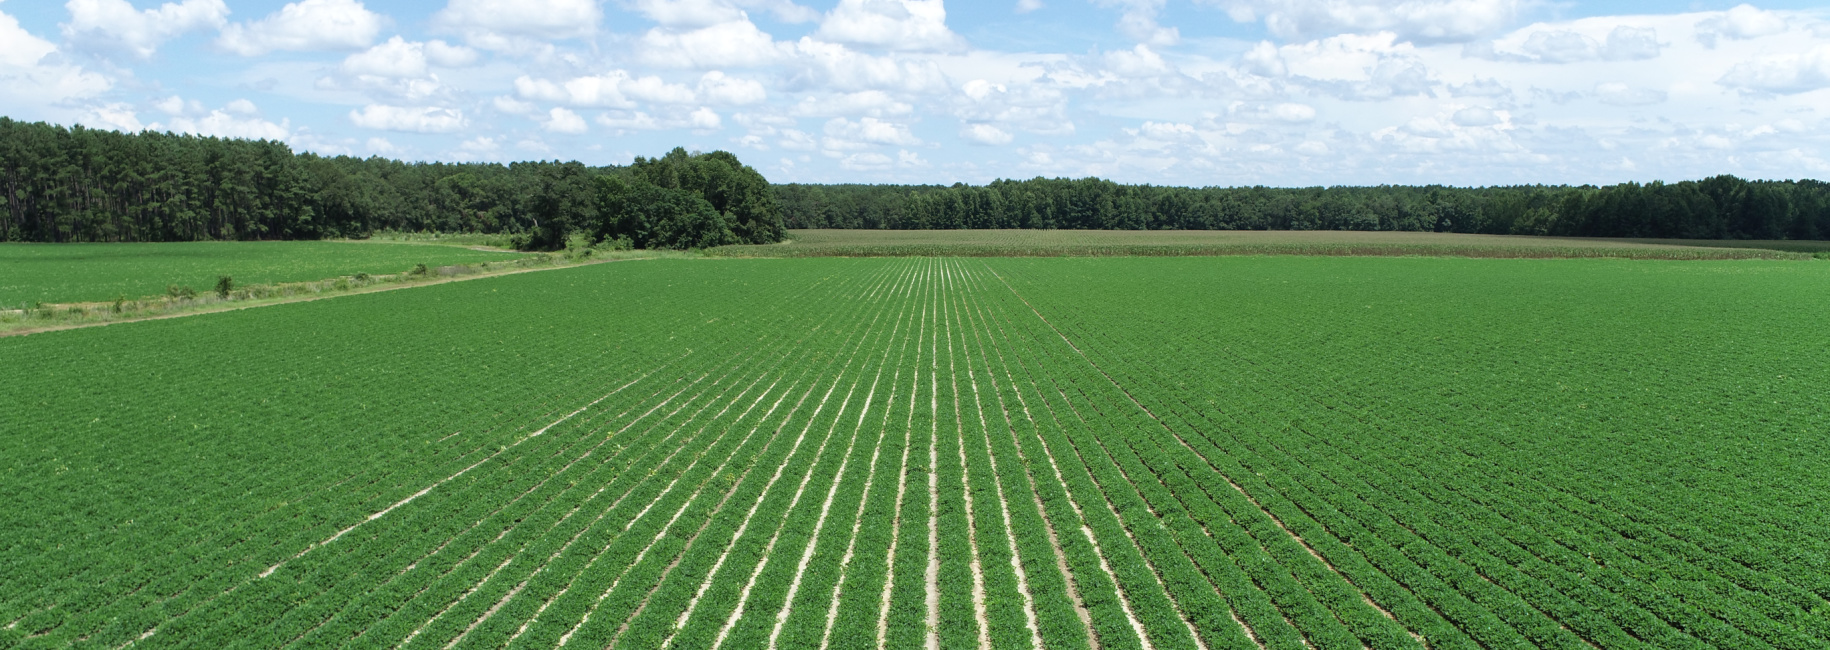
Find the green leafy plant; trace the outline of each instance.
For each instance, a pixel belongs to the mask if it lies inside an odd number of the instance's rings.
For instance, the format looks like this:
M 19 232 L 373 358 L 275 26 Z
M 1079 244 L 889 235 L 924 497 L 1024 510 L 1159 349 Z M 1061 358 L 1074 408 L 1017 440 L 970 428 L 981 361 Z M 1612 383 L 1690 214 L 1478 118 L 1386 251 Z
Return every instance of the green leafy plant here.
M 234 288 L 234 283 L 231 276 L 224 275 L 219 276 L 214 288 L 215 292 L 219 298 L 227 299 Z

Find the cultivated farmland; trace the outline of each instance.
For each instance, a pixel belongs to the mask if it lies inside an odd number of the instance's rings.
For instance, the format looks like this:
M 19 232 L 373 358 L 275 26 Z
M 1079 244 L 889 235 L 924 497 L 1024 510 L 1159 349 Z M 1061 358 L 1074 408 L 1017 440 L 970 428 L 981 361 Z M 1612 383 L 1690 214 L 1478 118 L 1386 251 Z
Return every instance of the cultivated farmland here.
M 420 263 L 429 267 L 515 259 L 526 255 L 514 252 L 472 250 L 456 246 L 392 243 L 291 241 L 287 242 L 192 242 L 142 243 L 0 244 L 0 307 L 11 308 L 34 302 L 73 302 L 110 301 L 122 296 L 129 300 L 165 293 L 168 285 L 188 286 L 206 292 L 225 274 L 240 284 L 313 281 L 362 273 L 372 274 L 401 273 Z
M 1830 360 L 1830 266 L 1821 262 L 1235 257 L 1223 258 L 659 260 L 601 265 L 211 315 L 0 339 L 11 381 L 0 383 L 0 547 L 0 647 L 187 647 L 1074 648 L 1818 648 L 1830 643 Z
M 1282 255 L 1371 256 L 1451 256 L 1485 258 L 1617 258 L 1687 260 L 1749 259 L 1804 259 L 1830 251 L 1830 242 L 1758 240 L 1648 240 L 1395 231 L 1131 230 L 984 229 L 966 230 L 809 229 L 788 231 L 788 240 L 777 244 L 723 246 L 706 251 L 710 255 L 728 257 L 869 257 L 896 256 L 1047 257 Z

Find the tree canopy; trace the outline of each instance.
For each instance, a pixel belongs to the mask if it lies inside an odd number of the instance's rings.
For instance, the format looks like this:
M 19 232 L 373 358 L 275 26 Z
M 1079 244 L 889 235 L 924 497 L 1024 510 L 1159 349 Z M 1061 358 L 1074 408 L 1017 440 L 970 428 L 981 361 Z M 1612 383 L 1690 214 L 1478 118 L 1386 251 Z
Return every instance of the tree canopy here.
M 591 167 L 578 162 L 440 163 L 295 153 L 285 143 L 147 132 L 135 134 L 0 119 L 0 241 L 180 241 L 362 237 L 376 230 L 505 233 L 526 249 L 553 250 L 581 233 L 596 242 L 618 240 L 642 248 L 699 248 L 729 244 L 778 242 L 789 228 L 957 229 L 970 228 L 1381 230 L 1613 237 L 1720 239 L 1823 239 L 1830 236 L 1830 185 L 1816 180 L 1753 181 L 1727 176 L 1673 183 L 1465 188 L 1438 186 L 1189 188 L 1122 184 L 1096 178 L 999 180 L 986 185 L 773 185 L 729 152 L 690 153 L 680 147 L 658 158 L 637 158 L 628 166 Z
M 1597 186 L 1529 186 L 1466 188 L 1435 186 L 1194 188 L 1120 184 L 1098 178 L 1001 180 L 983 186 L 841 185 L 776 185 L 775 192 L 788 228 L 960 229 L 965 228 L 1345 230 L 1376 230 L 1611 237 L 1717 239 L 1822 239 L 1830 236 L 1830 185 L 1819 181 L 1748 181 L 1728 175 L 1697 181 Z
M 601 239 L 625 237 L 641 247 L 684 248 L 740 243 L 771 243 L 782 239 L 781 213 L 765 178 L 726 151 L 692 154 L 681 148 L 655 159 L 637 158 L 631 166 L 590 167 L 578 162 L 428 163 L 295 153 L 285 143 L 147 132 L 137 134 L 20 122 L 0 116 L 0 241 L 60 242 L 309 239 L 364 236 L 376 230 L 508 233 L 524 248 L 546 250 L 562 247 L 570 235 L 584 233 Z

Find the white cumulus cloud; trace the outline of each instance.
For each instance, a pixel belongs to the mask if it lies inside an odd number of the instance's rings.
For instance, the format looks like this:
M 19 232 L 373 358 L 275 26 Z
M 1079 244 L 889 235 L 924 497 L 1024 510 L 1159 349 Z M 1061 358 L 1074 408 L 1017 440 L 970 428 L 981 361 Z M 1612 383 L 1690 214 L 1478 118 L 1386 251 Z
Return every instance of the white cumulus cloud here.
M 1525 0 L 1203 0 L 1223 7 L 1235 22 L 1262 21 L 1272 33 L 1286 39 L 1303 38 L 1348 33 L 1394 32 L 1402 40 L 1424 43 L 1465 42 L 1497 32 L 1512 25 L 1525 4 Z
M 895 161 L 885 154 L 873 152 L 865 152 L 850 155 L 840 159 L 839 163 L 843 169 L 855 171 L 873 171 L 888 170 Z
M 950 91 L 946 76 L 934 60 L 919 56 L 875 55 L 853 50 L 842 44 L 825 42 L 805 37 L 793 44 L 792 50 L 799 79 L 831 91 L 852 91 L 873 89 L 914 93 L 942 93 Z
M 824 17 L 816 37 L 829 41 L 902 51 L 947 51 L 963 49 L 964 41 L 947 26 L 943 0 L 840 0 L 839 4 Z
M 35 36 L 23 29 L 13 16 L 0 11 L 0 88 L 6 88 L 0 95 L 0 108 L 16 118 L 39 112 L 50 105 L 74 99 L 92 97 L 110 89 L 113 85 L 109 79 L 101 75 L 61 61 L 57 47 L 50 42 Z
M 302 0 L 284 6 L 277 12 L 257 21 L 229 24 L 222 32 L 217 42 L 224 49 L 243 56 L 256 56 L 279 50 L 301 51 L 324 50 L 346 50 L 364 48 L 377 38 L 386 20 L 382 15 L 370 11 L 358 0 Z
M 633 4 L 636 11 L 662 25 L 672 27 L 701 28 L 721 23 L 747 20 L 747 15 L 739 7 L 725 0 L 635 0 Z
M 870 90 L 851 93 L 829 94 L 809 94 L 790 110 L 794 116 L 805 117 L 866 116 L 879 117 L 911 114 L 914 109 L 913 105 L 898 100 L 884 91 Z
M 599 115 L 596 122 L 615 131 L 646 131 L 687 128 L 699 133 L 708 133 L 722 127 L 722 117 L 707 107 L 699 107 L 690 111 L 680 110 L 669 110 L 657 116 L 644 111 L 609 111 Z
M 699 107 L 688 115 L 689 124 L 695 129 L 708 130 L 720 128 L 722 124 L 722 119 L 717 113 L 706 107 Z
M 763 84 L 754 80 L 728 76 L 721 71 L 713 70 L 702 76 L 698 85 L 698 94 L 706 100 L 715 103 L 727 105 L 748 105 L 762 102 L 767 99 L 768 94 Z
M 748 20 L 744 19 L 695 29 L 678 30 L 665 27 L 651 29 L 640 37 L 637 55 L 645 62 L 656 66 L 709 68 L 761 66 L 777 62 L 786 55 L 785 48 Z
M 1603 60 L 1625 61 L 1657 58 L 1663 46 L 1659 41 L 1655 29 L 1626 26 L 1618 26 L 1609 32 L 1603 41 L 1576 31 L 1565 29 L 1535 31 L 1529 35 L 1519 49 L 1531 60 L 1548 63 L 1574 63 Z
M 1719 38 L 1745 40 L 1784 32 L 1788 27 L 1785 19 L 1774 12 L 1759 9 L 1747 4 L 1741 4 L 1727 11 L 1700 21 L 1696 26 L 1698 40 L 1708 47 L 1714 47 Z
M 1502 118 L 1494 111 L 1484 107 L 1474 106 L 1457 110 L 1452 116 L 1451 121 L 1459 126 L 1468 127 L 1480 127 L 1491 126 L 1503 122 Z
M 854 121 L 841 117 L 830 120 L 825 124 L 823 146 L 830 150 L 861 149 L 876 145 L 893 145 L 910 146 L 920 144 L 921 140 L 914 136 L 907 125 L 868 117 Z
M 125 0 L 71 0 L 65 4 L 72 20 L 62 25 L 63 36 L 75 44 L 103 49 L 124 49 L 141 58 L 148 58 L 166 41 L 191 31 L 222 28 L 227 22 L 229 8 L 220 0 L 185 0 L 181 2 L 167 2 L 154 9 L 138 10 Z
M 1279 121 L 1291 123 L 1299 123 L 1312 121 L 1317 116 L 1314 107 L 1298 103 L 1281 103 L 1271 107 L 1268 112 L 1271 117 Z
M 638 101 L 672 104 L 689 104 L 697 101 L 697 95 L 692 89 L 680 84 L 670 83 L 656 76 L 635 77 L 625 70 L 614 70 L 603 74 L 581 77 L 559 82 L 523 76 L 515 80 L 514 84 L 521 98 L 566 104 L 577 107 L 630 108 Z
M 556 107 L 550 110 L 548 119 L 543 126 L 546 131 L 556 133 L 577 135 L 588 131 L 588 126 L 583 118 L 572 111 L 562 107 Z
M 421 44 L 407 42 L 399 36 L 394 36 L 388 41 L 362 52 L 350 55 L 341 64 L 342 71 L 350 74 L 386 77 L 411 77 L 422 76 L 428 72 L 428 63 Z
M 1158 46 L 1166 46 L 1176 44 L 1180 39 L 1179 30 L 1175 27 L 1163 27 L 1157 19 L 1165 4 L 1164 0 L 1096 0 L 1097 5 L 1118 8 L 1122 11 L 1117 27 L 1120 33 L 1140 43 Z
M 360 90 L 385 101 L 404 101 L 409 104 L 422 103 L 435 96 L 449 99 L 453 92 L 432 70 L 432 66 L 457 67 L 474 64 L 478 53 L 466 47 L 449 45 L 441 41 L 414 42 L 395 36 L 383 43 L 346 57 L 336 70 L 341 75 L 320 79 L 316 87 L 325 90 Z
M 447 6 L 433 16 L 433 24 L 436 28 L 463 35 L 471 45 L 493 50 L 525 49 L 527 43 L 585 37 L 595 34 L 603 16 L 598 0 L 450 0 Z
M 1621 106 L 1638 106 L 1661 103 L 1667 99 L 1668 95 L 1665 91 L 1655 89 L 1635 87 L 1621 82 L 1609 82 L 1596 85 L 1596 98 L 1603 103 Z
M 452 133 L 464 128 L 467 122 L 461 110 L 439 107 L 409 107 L 375 104 L 371 104 L 349 113 L 350 120 L 357 126 L 370 129 L 428 133 Z
M 385 77 L 422 77 L 427 75 L 431 66 L 450 67 L 463 67 L 477 63 L 478 53 L 468 47 L 451 45 L 440 40 L 425 42 L 406 41 L 401 36 L 395 36 L 383 43 L 346 57 L 339 67 L 345 74 Z
M 1819 45 L 1803 53 L 1763 56 L 1739 63 L 1717 82 L 1723 85 L 1745 91 L 1784 94 L 1795 94 L 1830 87 L 1830 45 Z
M 155 130 L 228 138 L 260 139 L 282 141 L 287 140 L 292 134 L 289 119 L 276 123 L 261 118 L 255 104 L 245 99 L 238 99 L 219 109 L 213 110 L 205 115 L 194 117 L 186 115 L 173 116 L 167 124 L 154 123 L 148 128 Z
M 986 145 L 1002 145 L 1010 143 L 1014 138 L 1012 134 L 996 126 L 989 124 L 968 124 L 963 127 L 960 133 L 962 138 L 975 144 Z
M 140 132 L 144 127 L 138 118 L 132 106 L 125 103 L 116 102 L 100 106 L 91 107 L 82 123 L 92 128 L 105 128 L 127 133 Z

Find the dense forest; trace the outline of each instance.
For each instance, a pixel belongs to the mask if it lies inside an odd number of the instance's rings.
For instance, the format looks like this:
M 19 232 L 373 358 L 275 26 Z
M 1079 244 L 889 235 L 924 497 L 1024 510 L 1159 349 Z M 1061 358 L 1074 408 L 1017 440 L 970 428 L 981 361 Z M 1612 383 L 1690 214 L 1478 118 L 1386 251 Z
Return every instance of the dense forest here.
M 559 249 L 573 233 L 645 248 L 687 248 L 780 241 L 784 235 L 781 216 L 766 179 L 728 152 L 689 154 L 681 148 L 654 159 L 638 158 L 629 166 L 589 167 L 577 162 L 528 162 L 501 164 L 408 163 L 380 158 L 329 157 L 294 152 L 283 143 L 146 132 L 138 134 L 18 122 L 0 116 L 0 187 L 6 203 L 0 214 L 0 241 L 56 242 L 299 239 L 364 236 L 378 230 L 509 233 L 523 249 Z
M 789 228 L 961 229 L 965 228 L 1150 229 L 1374 230 L 1612 237 L 1716 239 L 1823 239 L 1830 235 L 1830 184 L 1818 181 L 1748 181 L 1728 175 L 1698 181 L 1602 186 L 1535 186 L 1464 188 L 1438 186 L 1190 188 L 1119 184 L 1099 179 L 998 180 L 986 186 L 778 185 L 773 187 Z
M 0 219 L 0 241 L 165 241 L 361 237 L 377 230 L 507 233 L 524 249 L 563 247 L 571 236 L 644 248 L 691 248 L 781 241 L 785 228 L 961 229 L 965 228 L 1393 230 L 1505 234 L 1714 239 L 1823 239 L 1830 236 L 1830 184 L 1817 181 L 1749 181 L 1729 176 L 1673 183 L 1465 188 L 1439 186 L 1191 188 L 1120 184 L 1095 178 L 1002 180 L 983 186 L 773 185 L 728 152 L 692 154 L 681 149 L 625 166 L 590 167 L 577 162 L 428 163 L 296 153 L 283 143 L 146 132 L 135 134 L 0 119 L 0 187 L 5 193 Z

